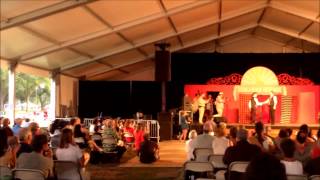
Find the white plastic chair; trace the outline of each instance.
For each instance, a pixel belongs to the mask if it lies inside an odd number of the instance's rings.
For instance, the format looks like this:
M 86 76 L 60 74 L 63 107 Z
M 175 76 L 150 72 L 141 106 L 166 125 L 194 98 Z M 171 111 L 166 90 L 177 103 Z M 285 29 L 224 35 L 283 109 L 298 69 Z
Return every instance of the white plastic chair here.
M 194 158 L 195 161 L 204 162 L 208 162 L 208 159 L 211 154 L 213 154 L 213 149 L 211 148 L 195 148 L 193 152 L 194 156 L 195 160 Z
M 60 180 L 82 180 L 81 171 L 79 165 L 71 161 L 67 161 L 55 160 L 54 163 L 54 172 L 56 177 Z
M 305 175 L 288 175 L 287 173 L 287 180 L 308 180 L 308 177 Z
M 245 161 L 234 161 L 236 162 L 232 162 L 229 166 L 229 180 L 231 179 L 231 172 L 235 172 L 244 173 L 246 172 L 246 169 L 249 164 L 249 162 Z
M 309 177 L 309 180 L 320 180 L 320 175 L 313 175 Z
M 45 180 L 46 178 L 44 173 L 40 170 L 31 169 L 27 169 L 17 168 L 18 169 L 13 169 L 12 173 L 13 179 L 30 180 Z
M 208 161 L 212 163 L 215 168 L 226 169 L 227 167 L 228 166 L 223 163 L 223 155 L 218 155 L 213 154 L 209 155 Z
M 192 161 L 188 161 L 184 163 L 184 175 L 186 179 L 186 171 L 197 172 L 212 172 L 212 174 L 214 169 L 213 165 L 209 162 L 200 162 Z
M 12 177 L 10 176 L 12 176 L 12 172 L 10 168 L 6 166 L 0 166 L 0 180 L 1 178 L 1 177 L 8 176 Z

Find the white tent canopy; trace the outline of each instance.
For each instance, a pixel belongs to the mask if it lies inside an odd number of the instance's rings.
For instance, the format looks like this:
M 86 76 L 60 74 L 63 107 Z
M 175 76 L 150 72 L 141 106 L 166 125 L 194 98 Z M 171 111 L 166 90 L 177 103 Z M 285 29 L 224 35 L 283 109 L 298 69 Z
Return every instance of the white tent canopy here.
M 172 52 L 180 51 L 191 52 L 320 52 L 320 18 L 320 0 L 314 0 L 119 0 L 40 0 L 1 0 L 1 59 L 49 71 L 55 71 L 73 77 L 91 80 L 102 80 L 128 76 L 153 68 L 154 44 L 160 42 L 170 43 Z

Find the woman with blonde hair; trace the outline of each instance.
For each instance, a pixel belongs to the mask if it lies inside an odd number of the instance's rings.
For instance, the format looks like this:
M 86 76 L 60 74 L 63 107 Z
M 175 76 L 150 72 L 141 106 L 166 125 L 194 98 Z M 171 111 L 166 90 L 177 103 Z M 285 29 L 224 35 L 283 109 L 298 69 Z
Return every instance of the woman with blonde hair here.
M 225 151 L 230 144 L 229 140 L 226 137 L 226 124 L 224 123 L 218 123 L 214 128 L 214 133 L 215 135 L 212 143 L 213 153 L 214 154 L 222 155 L 226 152 Z
M 189 136 L 189 140 L 186 141 L 186 145 L 187 159 L 188 160 L 194 159 L 194 158 L 193 152 L 194 150 L 191 145 L 193 140 L 197 137 L 197 133 L 196 130 L 191 130 L 189 133 L 188 138 Z

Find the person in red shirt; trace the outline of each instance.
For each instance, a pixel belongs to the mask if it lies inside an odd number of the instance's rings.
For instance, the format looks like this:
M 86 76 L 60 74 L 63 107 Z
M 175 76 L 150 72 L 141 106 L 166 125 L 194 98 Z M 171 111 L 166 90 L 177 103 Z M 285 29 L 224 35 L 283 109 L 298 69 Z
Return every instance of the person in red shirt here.
M 145 133 L 144 126 L 142 123 L 139 123 L 134 133 L 135 145 L 135 149 L 138 153 L 139 152 L 141 143 L 144 141 L 143 137 Z

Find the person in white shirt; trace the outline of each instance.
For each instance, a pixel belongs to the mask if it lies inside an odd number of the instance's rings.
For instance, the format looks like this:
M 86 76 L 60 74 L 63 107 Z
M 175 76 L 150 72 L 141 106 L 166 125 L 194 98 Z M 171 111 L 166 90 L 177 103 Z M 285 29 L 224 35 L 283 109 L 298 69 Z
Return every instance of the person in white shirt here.
M 224 123 L 218 123 L 214 129 L 214 133 L 215 135 L 212 144 L 213 154 L 222 155 L 226 152 L 225 151 L 229 146 L 230 142 L 229 141 L 226 137 L 226 124 Z
M 208 102 L 209 101 L 205 99 L 206 94 L 204 93 L 202 93 L 199 98 L 198 101 L 199 118 L 199 123 L 202 124 L 203 124 L 203 120 L 205 109 L 205 107 Z
M 224 97 L 224 93 L 223 92 L 219 92 L 218 96 L 216 97 L 215 104 L 217 112 L 218 113 L 214 116 L 217 117 L 221 117 L 223 116 L 224 106 L 225 101 Z
M 71 129 L 66 128 L 62 130 L 60 144 L 56 151 L 56 156 L 58 160 L 68 161 L 72 161 L 73 162 L 80 167 L 84 167 L 85 165 L 88 161 L 89 157 L 84 156 L 84 155 L 81 150 L 78 146 L 74 141 L 73 133 Z M 67 177 L 75 180 L 80 178 L 78 174 L 71 174 L 66 171 L 66 173 L 64 175 Z
M 187 156 L 187 160 L 191 160 L 194 159 L 193 149 L 194 150 L 191 146 L 193 140 L 194 142 L 194 140 L 197 136 L 197 134 L 196 130 L 191 130 L 189 133 L 188 138 L 189 136 L 189 140 L 186 141 L 186 148 Z
M 286 173 L 288 175 L 302 175 L 303 173 L 303 166 L 301 162 L 296 160 L 294 157 L 294 153 L 296 148 L 295 143 L 294 141 L 289 138 L 282 140 L 282 142 L 280 144 L 281 150 L 283 154 L 283 160 L 280 161 L 285 165 Z
M 250 108 L 251 119 L 251 123 L 256 123 L 257 119 L 256 118 L 256 111 L 258 106 L 262 106 L 262 105 L 261 101 L 260 103 L 257 97 L 258 95 L 255 91 L 252 95 L 252 97 L 248 104 L 249 110 Z

